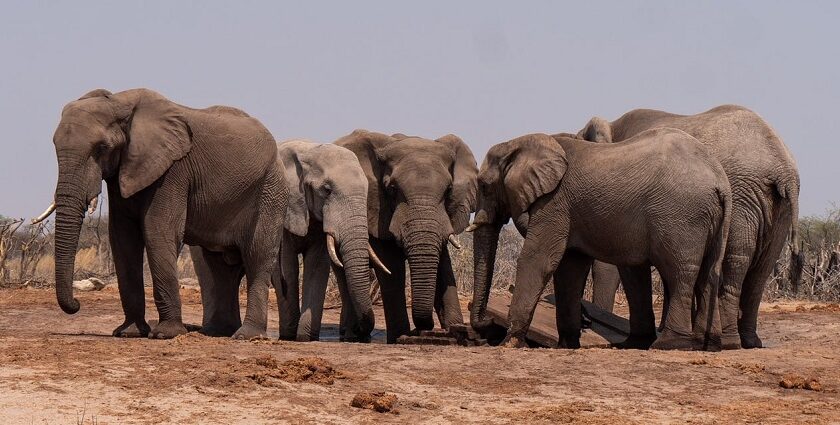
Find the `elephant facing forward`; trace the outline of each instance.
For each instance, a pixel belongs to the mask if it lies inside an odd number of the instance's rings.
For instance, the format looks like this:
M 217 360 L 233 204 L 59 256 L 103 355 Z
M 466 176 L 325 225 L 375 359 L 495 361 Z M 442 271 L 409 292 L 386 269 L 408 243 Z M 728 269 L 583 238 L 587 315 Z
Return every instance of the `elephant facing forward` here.
M 485 315 L 499 231 L 510 218 L 527 216 L 525 239 L 518 262 L 506 344 L 522 345 L 536 305 L 547 280 L 553 276 L 557 301 L 557 323 L 561 347 L 579 348 L 580 326 L 580 299 L 593 258 L 618 265 L 630 307 L 631 334 L 625 346 L 669 349 L 718 348 L 720 328 L 714 304 L 731 211 L 731 191 L 722 168 L 693 137 L 676 129 L 651 130 L 621 144 L 594 144 L 572 137 L 531 134 L 492 147 L 485 158 L 478 179 L 479 189 L 476 215 L 470 230 L 474 230 L 475 289 L 471 322 L 480 331 L 489 324 Z M 651 265 L 656 266 L 672 296 L 663 334 L 657 338 L 651 299 Z M 697 314 L 692 318 L 692 300 L 697 297 Z
M 477 167 L 472 152 L 460 138 L 450 135 L 432 140 L 398 134 L 393 136 L 361 130 L 357 130 L 334 143 L 352 151 L 358 158 L 368 182 L 367 211 L 368 229 L 373 247 L 391 274 L 376 269 L 377 278 L 380 284 L 385 312 L 388 343 L 394 343 L 399 336 L 409 334 L 410 328 L 406 308 L 405 285 L 405 261 L 409 265 L 411 281 L 412 315 L 414 325 L 419 331 L 434 327 L 433 308 L 438 311 L 438 318 L 442 327 L 463 322 L 457 295 L 457 289 L 446 240 L 457 246 L 454 236 L 464 230 L 469 222 L 469 215 L 474 210 Z
M 342 299 L 342 316 L 347 317 L 346 322 L 355 324 L 355 328 L 344 330 L 341 340 L 368 342 L 374 325 L 374 318 L 371 306 L 369 260 L 386 274 L 390 273 L 372 251 L 368 239 L 367 200 L 368 182 L 356 156 L 350 150 L 331 144 L 322 145 L 304 141 L 288 141 L 278 145 L 278 164 L 284 169 L 289 188 L 289 207 L 283 239 L 279 267 L 273 279 L 276 290 L 280 317 L 280 338 L 302 341 L 318 340 L 325 293 L 331 263 Z M 299 303 L 298 255 L 303 254 L 303 296 Z
M 282 175 L 275 166 L 276 146 L 272 136 L 260 122 L 237 109 L 219 106 L 203 109 L 193 109 L 179 105 L 150 90 L 137 89 L 114 93 L 99 88 L 65 106 L 54 137 L 59 172 L 54 204 L 39 218 L 43 219 L 54 209 L 56 214 L 55 260 L 56 293 L 60 307 L 70 315 L 79 311 L 79 302 L 73 297 L 72 280 L 75 256 L 84 213 L 88 203 L 100 193 L 102 179 L 107 183 L 110 214 L 109 233 L 125 321 L 112 332 L 116 336 L 146 336 L 169 338 L 186 332 L 182 320 L 176 262 L 182 243 L 201 246 L 213 265 L 213 278 L 240 279 L 243 273 L 248 277 L 248 302 L 244 323 L 239 323 L 238 305 L 234 321 L 223 323 L 208 321 L 206 330 L 247 338 L 266 332 L 268 287 L 280 240 L 278 229 L 281 225 L 287 197 Z M 153 282 L 153 293 L 160 320 L 153 330 L 146 322 L 143 271 L 144 249 L 147 255 Z
M 798 255 L 799 245 L 797 241 L 798 200 L 800 181 L 796 163 L 788 149 L 770 126 L 757 114 L 741 106 L 723 105 L 695 115 L 679 115 L 661 111 L 646 109 L 632 110 L 611 123 L 596 116 L 579 132 L 579 136 L 591 141 L 609 143 L 627 140 L 649 129 L 667 127 L 683 130 L 705 145 L 711 154 L 722 166 L 730 183 L 733 196 L 732 224 L 723 266 L 723 280 L 720 296 L 723 348 L 757 348 L 763 345 L 757 334 L 757 315 L 764 288 L 788 237 L 793 255 Z

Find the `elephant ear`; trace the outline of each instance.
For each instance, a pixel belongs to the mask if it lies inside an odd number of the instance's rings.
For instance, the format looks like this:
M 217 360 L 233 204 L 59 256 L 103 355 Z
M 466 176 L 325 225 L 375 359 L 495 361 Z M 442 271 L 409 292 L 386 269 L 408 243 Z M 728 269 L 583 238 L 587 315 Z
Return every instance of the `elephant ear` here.
M 586 126 L 578 133 L 578 137 L 591 142 L 602 143 L 612 143 L 613 140 L 612 135 L 612 128 L 610 123 L 605 119 L 596 116 L 590 119 Z
M 385 172 L 385 167 L 376 156 L 376 151 L 384 147 L 394 139 L 387 135 L 363 130 L 356 130 L 350 134 L 339 139 L 333 143 L 351 151 L 355 154 L 368 181 L 367 216 L 369 233 L 375 237 L 385 239 L 390 236 L 389 227 L 393 208 L 388 201 L 382 180 Z
M 455 159 L 452 170 L 452 187 L 447 196 L 445 206 L 455 234 L 461 233 L 469 224 L 469 217 L 476 207 L 477 178 L 478 170 L 476 161 L 468 146 L 457 136 L 450 134 L 437 139 L 437 142 L 450 146 L 455 151 Z
M 303 185 L 304 164 L 299 159 L 299 153 L 292 145 L 286 145 L 295 142 L 286 142 L 278 145 L 278 164 L 284 172 L 289 193 L 286 218 L 284 221 L 284 226 L 289 232 L 298 236 L 304 236 L 307 234 L 309 225 L 309 211 L 305 197 L 305 191 Z
M 120 189 L 123 197 L 127 198 L 155 182 L 171 167 L 174 162 L 184 157 L 191 150 L 191 131 L 183 115 L 181 107 L 162 97 L 140 95 L 128 125 L 127 135 L 128 143 L 122 153 L 119 176 Z
M 542 196 L 552 192 L 557 188 L 567 168 L 567 162 L 565 152 L 559 144 L 549 136 L 540 134 L 526 136 L 507 142 L 509 146 L 504 159 L 501 161 L 506 197 L 510 205 L 512 217 L 519 217 L 528 212 L 530 206 Z

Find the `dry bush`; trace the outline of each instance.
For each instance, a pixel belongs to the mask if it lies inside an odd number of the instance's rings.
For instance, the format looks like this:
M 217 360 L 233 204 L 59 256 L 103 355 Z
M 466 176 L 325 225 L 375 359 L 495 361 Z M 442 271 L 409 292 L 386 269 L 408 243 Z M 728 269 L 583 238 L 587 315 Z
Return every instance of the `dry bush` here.
M 801 254 L 796 259 L 801 265 L 801 279 L 790 279 L 799 270 L 792 266 L 790 248 L 785 248 L 768 283 L 765 299 L 794 298 L 835 302 L 840 300 L 840 207 L 835 206 L 823 216 L 802 218 L 800 222 Z M 46 222 L 39 225 L 27 225 L 24 220 L 0 219 L 0 284 L 52 284 L 54 269 L 52 227 Z M 107 235 L 108 217 L 100 214 L 86 219 L 82 228 L 74 278 L 79 279 L 93 276 L 109 280 L 114 280 L 113 261 Z M 493 291 L 506 290 L 515 280 L 516 262 L 524 241 L 513 225 L 507 225 L 501 231 L 492 286 Z M 461 294 L 471 294 L 473 283 L 473 234 L 463 233 L 457 236 L 463 248 L 459 250 L 449 247 L 453 269 Z M 183 249 L 177 263 L 179 277 L 196 279 L 188 248 Z M 327 306 L 340 305 L 340 299 L 334 278 L 331 274 L 326 299 Z M 661 295 L 662 291 L 658 274 L 654 273 L 654 294 Z M 407 296 L 410 297 L 410 278 L 407 272 L 406 281 Z M 146 265 L 145 282 L 150 286 L 151 278 Z M 377 285 L 374 281 L 372 298 L 378 299 Z M 591 278 L 584 294 L 591 295 Z M 620 290 L 618 302 L 622 302 L 623 295 Z M 547 285 L 546 292 L 552 291 L 552 285 Z

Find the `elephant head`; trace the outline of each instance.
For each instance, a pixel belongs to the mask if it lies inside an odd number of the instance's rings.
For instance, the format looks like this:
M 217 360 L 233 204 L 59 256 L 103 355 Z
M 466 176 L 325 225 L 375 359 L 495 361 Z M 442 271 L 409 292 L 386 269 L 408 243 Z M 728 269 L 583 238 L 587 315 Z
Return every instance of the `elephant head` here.
M 435 141 L 401 134 L 392 136 L 361 130 L 357 130 L 335 142 L 355 152 L 368 179 L 368 225 L 370 234 L 376 238 L 393 241 L 404 250 L 410 268 L 413 322 L 418 329 L 431 329 L 433 325 L 433 307 L 440 255 L 445 243 L 466 228 L 475 203 L 477 165 L 472 152 L 461 139 L 453 135 L 443 136 Z
M 324 145 L 295 140 L 278 144 L 278 161 L 285 171 L 289 192 L 288 212 L 284 227 L 288 232 L 300 236 L 306 236 L 313 221 L 320 222 L 326 236 L 328 253 L 335 266 L 344 270 L 353 310 L 358 318 L 359 334 L 368 335 L 375 325 L 370 296 L 369 260 L 388 273 L 369 245 L 367 211 L 368 181 L 355 155 L 347 149 L 334 145 Z
M 612 125 L 606 120 L 598 116 L 591 118 L 591 119 L 584 128 L 579 131 L 576 137 L 582 139 L 592 142 L 603 143 L 613 143 Z
M 87 205 L 94 202 L 101 191 L 102 179 L 118 185 L 122 197 L 128 198 L 152 184 L 164 174 L 174 162 L 184 157 L 191 149 L 191 131 L 181 114 L 182 108 L 153 91 L 143 89 L 131 90 L 114 94 L 102 89 L 97 89 L 66 105 L 53 138 L 58 162 L 58 179 L 53 204 L 38 219 L 46 218 L 54 209 L 56 213 L 55 234 L 55 278 L 58 303 L 66 313 L 73 314 L 79 310 L 79 303 L 73 296 L 72 281 L 76 251 L 82 223 Z
M 563 149 L 552 137 L 542 134 L 533 134 L 520 137 L 494 146 L 488 151 L 478 176 L 478 191 L 476 215 L 473 222 L 467 230 L 474 232 L 474 296 L 470 322 L 476 330 L 485 330 L 490 323 L 485 315 L 494 269 L 495 256 L 501 227 L 513 217 L 521 231 L 526 227 L 530 208 L 541 197 L 552 192 L 558 187 L 567 167 L 566 155 Z

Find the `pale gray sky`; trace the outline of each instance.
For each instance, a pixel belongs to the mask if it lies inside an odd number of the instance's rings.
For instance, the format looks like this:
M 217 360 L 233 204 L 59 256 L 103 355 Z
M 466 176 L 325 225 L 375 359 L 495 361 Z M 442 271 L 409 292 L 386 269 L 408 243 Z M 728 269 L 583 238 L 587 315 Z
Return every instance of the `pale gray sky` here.
M 724 103 L 737 103 L 752 108 L 772 124 L 796 156 L 802 177 L 801 208 L 803 215 L 823 213 L 831 202 L 840 202 L 840 107 L 840 54 L 840 2 L 723 1 L 719 2 L 431 2 L 157 2 L 30 2 L 3 2 L 0 27 L 0 214 L 21 217 L 35 216 L 51 201 L 57 169 L 51 138 L 64 104 L 97 87 L 115 91 L 148 86 L 179 103 L 195 107 L 224 104 L 240 107 L 261 120 L 279 140 L 298 136 L 328 143 L 356 128 L 424 135 L 458 134 L 471 146 L 480 162 L 489 146 L 529 132 L 577 131 L 593 114 L 612 119 L 633 108 L 646 107 L 690 114 Z

